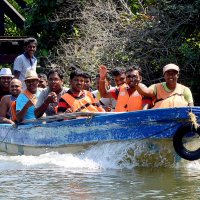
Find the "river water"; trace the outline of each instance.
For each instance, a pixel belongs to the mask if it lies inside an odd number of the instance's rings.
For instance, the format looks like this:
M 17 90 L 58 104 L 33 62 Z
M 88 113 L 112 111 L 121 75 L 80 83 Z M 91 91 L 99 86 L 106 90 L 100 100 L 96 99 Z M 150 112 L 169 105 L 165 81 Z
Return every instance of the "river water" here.
M 142 162 L 134 158 L 135 156 L 130 150 L 130 145 L 133 149 L 135 145 L 130 142 L 124 142 L 115 144 L 100 144 L 81 154 L 60 154 L 56 152 L 52 152 L 37 156 L 13 156 L 0 153 L 0 199 L 14 199 L 53 200 L 72 199 L 76 200 L 95 199 L 125 199 L 171 199 L 176 200 L 189 199 L 193 200 L 200 199 L 200 161 L 184 162 L 175 160 L 171 162 L 166 162 L 166 158 L 156 155 L 161 158 L 156 160 L 152 155 L 152 161 Z M 144 161 L 147 158 L 143 157 Z

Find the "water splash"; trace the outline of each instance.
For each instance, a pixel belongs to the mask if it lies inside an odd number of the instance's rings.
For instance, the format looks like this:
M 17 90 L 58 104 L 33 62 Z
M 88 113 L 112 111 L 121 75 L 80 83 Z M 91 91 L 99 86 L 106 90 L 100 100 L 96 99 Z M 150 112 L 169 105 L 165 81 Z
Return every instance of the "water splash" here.
M 14 156 L 4 155 L 0 156 L 0 161 L 4 161 L 3 164 L 0 164 L 0 169 L 5 167 L 10 169 L 17 168 L 37 168 L 50 167 L 54 168 L 57 167 L 61 167 L 67 170 L 77 169 L 86 170 L 118 169 L 132 169 L 137 166 L 144 167 L 175 167 L 178 160 L 174 154 L 172 146 L 170 141 L 152 140 L 144 140 L 132 142 L 128 141 L 122 142 L 104 143 L 100 143 L 96 145 L 84 152 L 77 154 L 60 154 L 56 152 L 52 152 L 40 155 L 41 156 Z

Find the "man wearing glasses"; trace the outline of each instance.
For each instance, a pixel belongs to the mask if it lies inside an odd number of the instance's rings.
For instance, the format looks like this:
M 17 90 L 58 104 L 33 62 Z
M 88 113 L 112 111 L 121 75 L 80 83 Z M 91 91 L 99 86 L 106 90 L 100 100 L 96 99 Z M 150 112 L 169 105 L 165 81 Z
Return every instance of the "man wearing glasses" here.
M 60 70 L 56 69 L 51 69 L 47 75 L 48 86 L 43 90 L 41 92 L 38 99 L 35 109 L 34 113 L 37 118 L 41 117 L 44 113 L 47 116 L 55 115 L 56 113 L 58 104 L 60 97 L 68 91 L 68 88 L 63 87 L 63 74 Z
M 100 77 L 100 84 L 99 89 L 102 97 L 107 98 L 113 98 L 117 100 L 116 106 L 115 108 L 115 112 L 127 112 L 145 109 L 147 109 L 150 104 L 151 104 L 151 100 L 145 98 L 139 94 L 136 88 L 136 85 L 140 82 L 142 87 L 146 87 L 145 85 L 141 83 L 142 79 L 141 73 L 141 69 L 137 67 L 134 66 L 125 71 L 126 77 L 126 84 L 108 91 L 105 86 L 105 79 L 108 71 L 106 67 L 102 65 L 102 66 L 99 67 Z

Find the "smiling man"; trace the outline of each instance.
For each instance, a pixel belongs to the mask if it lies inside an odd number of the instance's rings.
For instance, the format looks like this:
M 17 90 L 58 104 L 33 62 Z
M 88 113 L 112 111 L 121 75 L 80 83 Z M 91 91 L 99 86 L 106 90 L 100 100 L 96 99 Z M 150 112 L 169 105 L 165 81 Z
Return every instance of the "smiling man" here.
M 3 97 L 2 98 L 0 102 L 0 123 L 3 123 L 14 124 L 14 121 L 12 120 L 14 116 L 12 116 L 12 110 L 11 106 L 13 102 L 14 102 L 21 92 L 22 90 L 22 84 L 20 80 L 14 78 L 10 83 L 10 91 L 11 95 L 7 95 Z
M 140 82 L 137 86 L 137 90 L 143 95 L 154 98 L 155 99 L 153 108 L 166 108 L 173 107 L 190 106 L 194 106 L 192 94 L 189 88 L 181 84 L 177 83 L 179 76 L 179 72 L 180 70 L 178 66 L 174 64 L 168 64 L 163 67 L 163 73 L 165 81 L 165 82 L 154 84 L 152 85 L 148 88 L 142 88 Z
M 35 119 L 34 110 L 35 106 L 37 102 L 38 97 L 40 93 L 40 90 L 38 90 L 38 86 L 39 80 L 38 76 L 36 72 L 32 70 L 27 70 L 26 74 L 25 75 L 25 82 L 27 89 L 22 92 L 18 97 L 16 101 L 16 117 L 18 122 L 20 122 L 27 119 Z
M 117 87 L 119 87 L 126 83 L 126 77 L 125 70 L 121 68 L 116 68 L 111 71 L 112 75 L 114 78 L 115 83 Z
M 57 110 L 58 103 L 60 99 L 61 96 L 66 93 L 69 89 L 64 87 L 63 86 L 63 73 L 58 69 L 51 69 L 47 75 L 48 87 L 41 91 L 41 93 L 39 96 L 34 113 L 37 118 L 41 117 L 45 112 L 46 117 L 47 116 L 55 115 Z
M 36 71 L 37 61 L 37 60 L 34 55 L 36 51 L 37 47 L 37 40 L 34 38 L 28 38 L 24 40 L 24 53 L 20 55 L 17 57 L 16 58 L 14 62 L 14 74 L 15 78 L 17 78 L 22 81 L 23 87 L 24 90 L 26 87 L 25 83 L 24 81 L 26 72 L 28 69 L 31 70 Z
M 99 90 L 101 94 L 102 97 L 107 98 L 112 98 L 116 99 L 117 103 L 116 102 L 115 112 L 127 112 L 145 109 L 147 109 L 149 105 L 151 102 L 147 99 L 146 99 L 141 95 L 137 91 L 136 87 L 137 83 L 142 81 L 141 70 L 139 67 L 134 66 L 127 69 L 125 73 L 126 75 L 126 84 L 122 84 L 120 87 L 109 90 L 106 89 L 106 85 L 105 83 L 108 70 L 107 70 L 106 66 L 102 65 L 99 67 L 100 77 L 100 81 Z M 144 84 L 140 83 L 142 87 L 146 87 Z
M 8 68 L 2 68 L 0 72 L 0 101 L 2 97 L 6 95 L 9 95 L 10 94 L 10 90 L 9 89 L 10 83 L 13 77 L 11 70 Z
M 59 102 L 58 107 L 58 113 L 62 113 L 67 112 L 67 113 L 76 112 L 104 112 L 104 110 L 99 102 L 94 96 L 91 92 L 88 91 L 83 89 L 85 84 L 85 75 L 83 72 L 79 71 L 72 71 L 70 75 L 70 84 L 71 88 L 67 91 L 67 93 L 62 96 Z

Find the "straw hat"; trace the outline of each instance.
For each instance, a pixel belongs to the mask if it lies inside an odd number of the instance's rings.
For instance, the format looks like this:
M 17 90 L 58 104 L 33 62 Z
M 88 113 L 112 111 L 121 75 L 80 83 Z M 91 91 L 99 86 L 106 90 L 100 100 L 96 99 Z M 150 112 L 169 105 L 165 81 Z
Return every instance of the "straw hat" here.
M 179 67 L 177 65 L 173 64 L 167 64 L 169 65 L 165 65 L 163 68 L 163 75 L 166 71 L 170 70 L 174 70 L 178 72 L 180 71 Z
M 0 77 L 13 77 L 12 73 L 10 69 L 11 68 L 2 68 L 0 72 Z
M 39 80 L 37 73 L 33 70 L 27 70 L 25 76 L 25 80 L 34 79 L 38 79 Z

